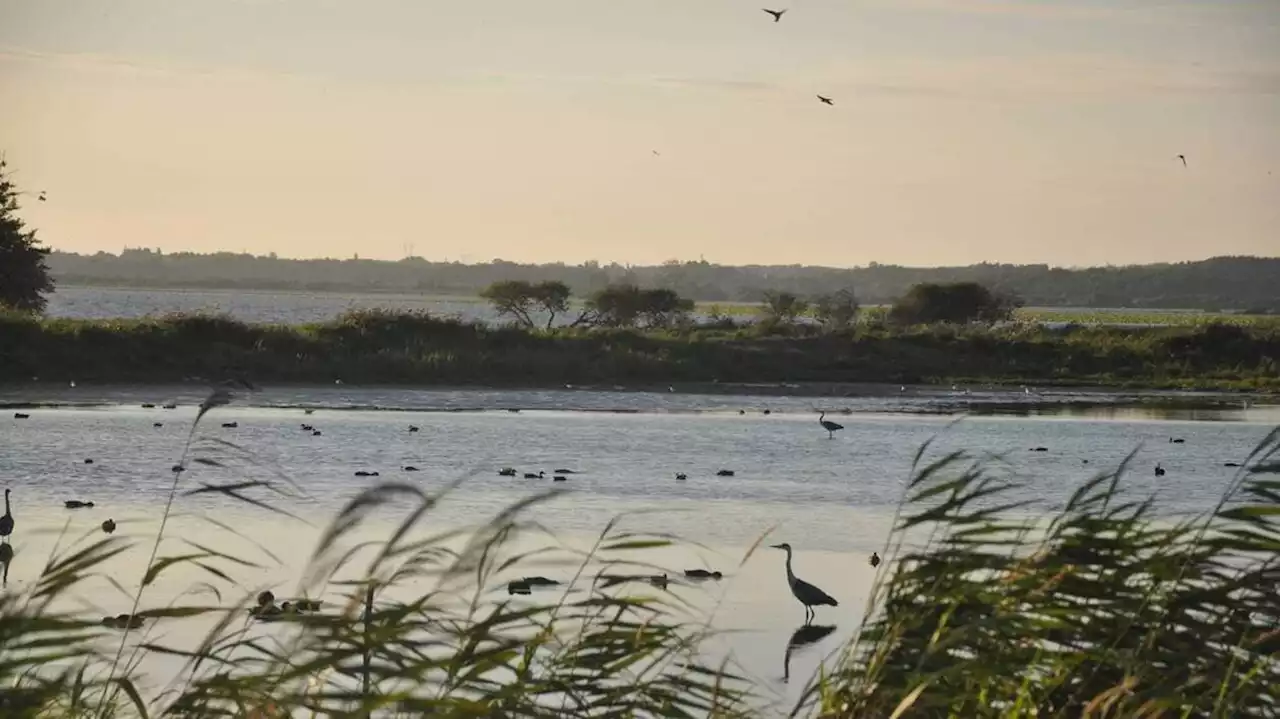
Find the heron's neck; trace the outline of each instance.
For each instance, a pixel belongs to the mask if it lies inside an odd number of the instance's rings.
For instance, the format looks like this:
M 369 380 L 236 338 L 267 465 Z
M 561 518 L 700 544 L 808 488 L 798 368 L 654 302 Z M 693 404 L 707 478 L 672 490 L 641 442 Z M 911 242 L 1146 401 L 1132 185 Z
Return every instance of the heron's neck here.
M 6 490 L 5 495 L 5 506 L 6 514 L 10 514 L 10 505 L 9 490 Z
M 795 576 L 792 569 L 792 549 L 786 549 L 786 559 L 785 568 L 789 580 L 793 580 Z

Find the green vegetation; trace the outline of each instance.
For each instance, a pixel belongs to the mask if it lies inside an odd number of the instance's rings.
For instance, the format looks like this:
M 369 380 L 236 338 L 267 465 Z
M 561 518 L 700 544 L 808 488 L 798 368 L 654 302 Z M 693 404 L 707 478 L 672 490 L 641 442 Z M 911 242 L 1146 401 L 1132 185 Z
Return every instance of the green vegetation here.
M 330 322 L 295 327 L 245 324 L 223 316 L 191 315 L 135 320 L 87 321 L 0 314 L 0 382 L 25 382 L 30 380 L 159 383 L 239 377 L 274 383 L 334 383 L 511 386 L 557 386 L 575 384 L 761 383 L 963 382 L 1280 390 L 1280 327 L 1216 325 L 1136 330 L 1100 327 L 1053 330 L 1023 324 L 1000 327 L 937 325 L 899 328 L 868 322 L 840 332 L 802 325 L 777 328 L 720 324 L 657 329 L 569 328 L 548 331 L 478 325 L 419 313 L 350 312 Z
M 596 263 L 531 265 L 498 260 L 480 264 L 429 261 L 415 257 L 393 262 L 354 258 L 296 260 L 227 252 L 203 254 L 131 249 L 118 255 L 102 252 L 91 255 L 55 252 L 48 258 L 55 278 L 64 285 L 96 286 L 297 290 L 358 293 L 381 292 L 474 297 L 494 282 L 514 280 L 536 284 L 548 281 L 562 282 L 582 297 L 616 283 L 669 289 L 681 296 L 708 303 L 759 302 L 765 291 L 787 292 L 802 296 L 826 295 L 853 287 L 864 304 L 889 304 L 915 284 L 973 282 L 1023 298 L 1028 305 L 1042 307 L 1148 308 L 1222 310 L 1280 313 L 1280 295 L 1274 289 L 1280 270 L 1279 257 L 1217 257 L 1195 262 L 1071 269 L 1039 265 L 981 264 L 962 267 L 919 268 L 877 264 L 850 269 L 806 266 L 727 266 L 704 262 L 668 262 L 654 267 Z
M 23 221 L 18 215 L 20 208 L 19 197 L 22 193 L 15 184 L 4 160 L 0 156 L 0 310 L 7 309 L 21 311 L 42 311 L 46 305 L 44 295 L 55 289 L 45 262 L 50 249 L 41 247 L 35 231 L 26 229 Z
M 897 325 L 913 325 L 943 323 L 964 324 L 975 322 L 986 322 L 991 323 L 1011 320 L 1014 309 L 1021 303 L 1017 298 L 993 292 L 984 286 L 973 282 L 942 284 L 925 283 L 913 286 L 903 297 L 897 299 L 889 310 L 887 319 Z
M 536 527 L 523 520 L 528 506 L 555 498 L 544 494 L 499 513 L 487 524 L 461 536 L 432 527 L 438 496 L 401 483 L 368 488 L 346 506 L 323 534 L 302 592 L 337 589 L 346 601 L 303 613 L 265 614 L 289 629 L 265 636 L 247 610 L 257 588 L 240 586 L 233 577 L 245 567 L 270 566 L 270 555 L 241 557 L 191 543 L 178 554 L 159 554 L 165 526 L 145 545 L 120 537 L 66 539 L 35 581 L 0 595 L 0 712 L 7 719 L 173 717 L 405 716 L 494 717 L 744 717 L 761 715 L 753 686 L 699 651 L 707 631 L 683 611 L 678 589 L 605 588 L 595 571 L 670 543 L 668 539 L 605 530 L 589 555 L 559 571 L 587 591 L 557 591 L 526 603 L 510 602 L 501 584 L 544 553 L 514 550 L 513 538 Z M 1280 699 L 1280 607 L 1275 592 L 1280 530 L 1280 429 L 1254 450 L 1218 504 L 1199 517 L 1157 520 L 1151 502 L 1123 492 L 1124 466 L 1085 482 L 1045 529 L 1020 518 L 1026 506 L 1009 498 L 1020 487 L 960 452 L 925 463 L 926 447 L 917 456 L 860 629 L 835 662 L 810 683 L 795 712 L 827 718 L 934 717 L 1273 717 Z M 138 583 L 120 580 L 140 625 L 108 629 L 97 618 L 54 608 L 114 558 L 136 553 L 149 557 Z M 270 503 L 300 491 L 283 479 L 190 487 L 175 473 L 165 518 L 185 496 L 206 495 L 272 516 L 286 512 Z M 185 567 L 211 578 L 207 589 L 170 604 L 153 600 L 155 577 Z M 155 697 L 146 692 L 138 661 L 149 656 L 183 664 L 175 682 Z M 206 638 L 193 646 L 168 644 L 163 625 L 202 617 L 217 622 Z M 392 507 L 405 517 L 385 541 L 356 548 L 359 528 Z M 227 458 L 195 448 L 180 459 L 226 466 Z M 222 391 L 206 400 L 204 411 L 229 400 Z

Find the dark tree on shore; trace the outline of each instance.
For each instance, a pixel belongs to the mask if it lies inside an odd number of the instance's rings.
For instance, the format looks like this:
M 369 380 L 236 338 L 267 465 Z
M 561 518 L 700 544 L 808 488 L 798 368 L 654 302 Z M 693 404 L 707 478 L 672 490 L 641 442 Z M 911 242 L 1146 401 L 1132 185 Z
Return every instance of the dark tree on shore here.
M 797 319 L 808 311 L 809 303 L 792 292 L 772 291 L 763 292 L 763 304 L 762 312 L 765 323 L 781 325 L 790 325 L 795 323 Z
M 27 230 L 24 223 L 18 214 L 20 207 L 19 200 L 20 192 L 13 180 L 5 161 L 0 158 L 0 308 L 39 312 L 44 310 L 46 302 L 44 295 L 55 289 L 46 265 L 48 249 L 40 246 L 34 230 Z
M 964 324 L 974 322 L 994 322 L 1010 319 L 1014 310 L 1022 304 L 1015 296 L 994 292 L 982 284 L 971 282 L 959 282 L 946 284 L 924 283 L 915 285 L 902 297 L 895 301 L 889 313 L 889 318 L 892 322 L 903 325 L 945 323 Z
M 683 321 L 694 308 L 694 301 L 679 296 L 675 291 L 667 289 L 642 289 L 630 283 L 610 286 L 593 294 L 588 302 L 588 309 L 595 324 L 614 328 L 643 326 L 652 327 L 671 327 Z
M 840 331 L 851 327 L 856 321 L 860 308 L 856 295 L 850 290 L 842 289 L 829 294 L 819 296 L 813 300 L 812 305 L 815 317 L 819 320 L 828 331 Z
M 542 311 L 548 314 L 545 326 L 548 330 L 552 327 L 556 317 L 568 311 L 571 294 L 570 288 L 561 281 L 545 281 L 536 284 L 521 280 L 503 280 L 491 284 L 479 294 L 488 301 L 500 315 L 512 318 L 521 326 L 532 329 L 536 326 L 533 317 L 533 312 Z

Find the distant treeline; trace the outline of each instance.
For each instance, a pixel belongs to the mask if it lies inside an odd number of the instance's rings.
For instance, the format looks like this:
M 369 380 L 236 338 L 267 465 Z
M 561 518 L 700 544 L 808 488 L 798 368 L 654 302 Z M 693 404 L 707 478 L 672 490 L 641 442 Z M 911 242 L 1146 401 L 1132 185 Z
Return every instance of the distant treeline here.
M 386 292 L 475 296 L 497 280 L 562 281 L 580 296 L 620 283 L 671 289 L 681 296 L 704 302 L 759 302 L 766 291 L 792 292 L 805 296 L 851 290 L 863 304 L 890 303 L 918 282 L 978 282 L 1000 292 L 1019 296 L 1027 306 L 1063 307 L 1188 309 L 1280 312 L 1280 258 L 1219 257 L 1193 262 L 1073 269 L 1036 265 L 982 264 L 960 267 L 915 268 L 872 263 L 869 267 L 848 269 L 810 266 L 724 266 L 704 262 L 672 262 L 646 267 L 589 262 L 577 265 L 558 263 L 534 265 L 495 260 L 484 264 L 464 264 L 409 258 L 398 261 L 317 259 L 299 260 L 231 253 L 171 253 L 140 249 L 90 255 L 54 252 L 47 259 L 55 279 L 66 285 L 262 289 L 311 291 Z
M 1280 390 L 1280 330 L 1267 327 L 1212 326 L 1137 330 L 1078 327 L 1053 330 L 1038 326 L 939 325 L 898 327 L 878 322 L 829 332 L 793 327 L 782 333 L 768 326 L 699 325 L 668 329 L 565 328 L 546 330 L 497 327 L 416 313 L 353 311 L 327 322 L 300 326 L 250 325 L 224 316 L 181 315 L 135 320 L 99 321 L 43 318 L 32 314 L 0 314 L 0 383 L 29 381 L 157 383 L 238 378 L 262 383 L 450 385 L 541 387 L 583 386 L 768 383 L 1001 383 Z

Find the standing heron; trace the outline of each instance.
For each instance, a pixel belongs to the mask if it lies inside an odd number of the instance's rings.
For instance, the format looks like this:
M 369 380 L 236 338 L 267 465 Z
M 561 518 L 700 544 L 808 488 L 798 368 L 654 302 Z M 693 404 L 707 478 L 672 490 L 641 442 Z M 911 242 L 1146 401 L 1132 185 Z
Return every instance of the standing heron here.
M 5 512 L 3 516 L 0 516 L 0 537 L 8 538 L 12 534 L 15 524 L 10 507 L 10 489 L 6 488 L 4 493 L 5 499 Z
M 805 607 L 806 624 L 812 621 L 814 614 L 813 606 L 827 605 L 832 606 L 838 606 L 838 602 L 819 588 L 796 577 L 792 569 L 792 547 L 787 543 L 782 543 L 771 547 L 784 550 L 787 554 L 786 563 L 786 574 L 788 583 L 793 594 Z
M 834 422 L 825 420 L 825 410 L 820 415 L 819 421 L 821 426 L 829 432 L 829 439 L 832 439 L 835 431 L 843 430 L 845 426 Z

